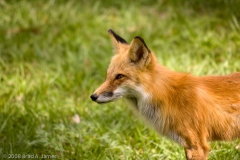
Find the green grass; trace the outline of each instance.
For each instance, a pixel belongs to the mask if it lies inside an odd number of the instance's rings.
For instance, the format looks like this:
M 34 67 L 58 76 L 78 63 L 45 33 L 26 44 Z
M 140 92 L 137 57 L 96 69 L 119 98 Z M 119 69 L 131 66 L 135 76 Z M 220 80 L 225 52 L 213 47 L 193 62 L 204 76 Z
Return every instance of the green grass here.
M 130 2 L 126 1 L 85 1 L 53 1 L 30 1 L 26 0 L 12 1 L 0 0 L 0 125 L 0 155 L 6 154 L 47 155 L 57 155 L 58 159 L 135 159 L 185 159 L 183 148 L 175 143 L 157 135 L 153 130 L 146 126 L 133 114 L 125 100 L 121 100 L 104 105 L 99 105 L 92 102 L 89 97 L 92 93 L 105 79 L 105 72 L 112 55 L 112 47 L 107 30 L 111 28 L 130 42 L 134 36 L 142 36 L 151 50 L 155 51 L 160 63 L 176 71 L 190 72 L 195 75 L 223 75 L 236 71 L 240 71 L 240 14 L 239 10 L 240 4 L 238 0 L 218 0 L 210 1 L 185 0 L 181 1 L 167 0 Z M 212 149 L 209 156 L 211 160 L 220 159 L 240 159 L 240 140 L 230 142 L 211 142 Z M 79 123 L 72 118 L 77 115 L 81 118 Z

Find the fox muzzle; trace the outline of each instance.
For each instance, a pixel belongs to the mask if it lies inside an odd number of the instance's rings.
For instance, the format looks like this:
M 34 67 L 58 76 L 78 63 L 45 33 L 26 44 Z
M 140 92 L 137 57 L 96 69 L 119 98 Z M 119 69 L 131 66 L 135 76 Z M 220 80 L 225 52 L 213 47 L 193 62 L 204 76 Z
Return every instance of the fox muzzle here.
M 94 101 L 96 101 L 98 97 L 98 95 L 97 94 L 93 94 L 89 97 Z

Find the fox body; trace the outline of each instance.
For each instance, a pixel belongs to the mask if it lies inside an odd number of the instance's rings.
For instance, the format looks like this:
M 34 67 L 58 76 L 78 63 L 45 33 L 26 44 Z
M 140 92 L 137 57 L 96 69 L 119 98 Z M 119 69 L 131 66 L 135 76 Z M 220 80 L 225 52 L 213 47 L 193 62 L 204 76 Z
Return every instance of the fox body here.
M 99 103 L 107 103 L 124 97 L 129 101 L 137 112 L 152 125 L 155 130 L 161 134 L 166 136 L 175 141 L 184 147 L 187 159 L 195 160 L 196 159 L 206 160 L 210 148 L 207 141 L 220 140 L 232 140 L 240 137 L 240 72 L 224 76 L 209 76 L 197 77 L 190 74 L 174 72 L 157 63 L 157 59 L 147 46 L 141 37 L 135 37 L 130 44 L 111 30 L 108 30 L 116 52 L 112 59 L 108 69 L 105 82 L 91 95 L 91 99 Z

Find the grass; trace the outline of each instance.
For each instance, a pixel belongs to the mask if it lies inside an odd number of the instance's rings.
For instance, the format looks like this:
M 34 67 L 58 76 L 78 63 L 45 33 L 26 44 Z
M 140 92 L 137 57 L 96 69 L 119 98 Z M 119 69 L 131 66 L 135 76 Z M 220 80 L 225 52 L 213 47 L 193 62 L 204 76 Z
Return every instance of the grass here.
M 98 105 L 92 102 L 89 97 L 96 88 L 104 81 L 106 69 L 112 55 L 112 48 L 107 29 L 111 28 L 130 42 L 134 36 L 139 35 L 143 37 L 149 47 L 156 53 L 160 63 L 176 71 L 190 72 L 195 75 L 223 75 L 240 70 L 240 16 L 239 11 L 240 3 L 236 0 L 222 0 L 206 1 L 189 0 L 177 1 L 172 0 L 144 1 L 133 2 L 125 1 L 107 1 L 103 3 L 99 1 L 53 1 L 29 1 L 25 0 L 13 1 L 0 0 L 0 125 L 0 154 L 39 155 L 39 160 L 42 155 L 56 155 L 58 159 L 167 159 L 185 159 L 183 149 L 177 144 L 157 135 L 153 130 L 146 126 L 133 114 L 124 100 L 104 105 Z M 208 159 L 240 159 L 239 140 L 231 142 L 215 142 L 211 143 L 212 150 Z

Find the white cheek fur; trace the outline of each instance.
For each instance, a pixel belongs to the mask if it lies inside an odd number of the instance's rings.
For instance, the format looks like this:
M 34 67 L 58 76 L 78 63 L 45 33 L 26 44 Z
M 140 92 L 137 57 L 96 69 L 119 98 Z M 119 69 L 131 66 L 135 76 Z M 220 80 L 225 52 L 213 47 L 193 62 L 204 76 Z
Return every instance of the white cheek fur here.
M 126 89 L 122 88 L 123 87 L 118 87 L 113 93 L 114 98 L 115 97 L 119 97 L 120 98 L 124 97 L 126 93 Z

